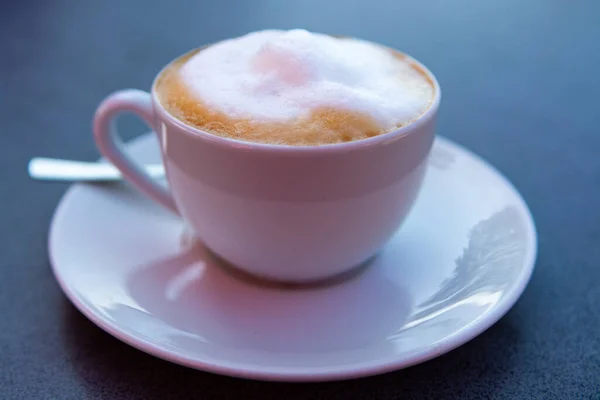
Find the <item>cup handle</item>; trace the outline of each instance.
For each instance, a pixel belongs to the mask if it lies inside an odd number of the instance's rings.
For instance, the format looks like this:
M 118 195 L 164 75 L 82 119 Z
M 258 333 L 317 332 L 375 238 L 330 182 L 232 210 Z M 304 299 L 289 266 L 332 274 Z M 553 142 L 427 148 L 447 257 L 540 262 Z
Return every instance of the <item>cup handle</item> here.
M 118 133 L 115 122 L 117 116 L 126 112 L 134 114 L 146 123 L 150 128 L 154 130 L 154 113 L 150 94 L 140 90 L 129 89 L 116 92 L 107 97 L 100 105 L 95 114 L 93 122 L 93 130 L 96 143 L 102 155 L 110 161 L 122 173 L 123 177 L 143 193 L 161 205 L 173 212 L 179 214 L 170 191 L 159 184 L 125 153 L 124 144 Z

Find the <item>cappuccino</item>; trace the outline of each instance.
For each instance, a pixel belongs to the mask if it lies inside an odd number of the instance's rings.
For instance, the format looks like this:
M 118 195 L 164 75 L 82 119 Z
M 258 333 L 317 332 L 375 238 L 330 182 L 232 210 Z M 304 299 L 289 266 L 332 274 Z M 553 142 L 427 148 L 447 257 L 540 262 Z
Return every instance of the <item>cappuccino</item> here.
M 412 122 L 425 112 L 434 98 L 434 86 L 428 74 L 403 54 L 376 44 L 352 38 L 340 38 L 299 30 L 264 30 L 227 40 L 187 54 L 173 61 L 160 75 L 156 84 L 156 93 L 161 104 L 168 112 L 188 125 L 215 135 L 250 142 L 290 145 L 322 145 L 360 140 L 389 132 Z

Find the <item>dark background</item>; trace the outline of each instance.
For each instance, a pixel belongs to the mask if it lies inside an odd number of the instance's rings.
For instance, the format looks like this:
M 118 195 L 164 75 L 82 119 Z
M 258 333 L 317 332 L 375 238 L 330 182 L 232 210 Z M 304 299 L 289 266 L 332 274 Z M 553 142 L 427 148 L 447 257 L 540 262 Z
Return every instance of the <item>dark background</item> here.
M 382 1 L 321 0 L 118 1 L 0 1 L 0 196 L 0 398 L 96 399 L 239 398 L 333 399 L 340 398 L 375 399 L 600 399 L 600 9 L 599 0 L 494 0 Z M 428 65 L 438 78 L 444 92 L 438 132 L 481 154 L 510 178 L 529 203 L 539 230 L 539 258 L 532 280 L 519 302 L 501 321 L 473 341 L 437 359 L 396 373 L 352 381 L 320 384 L 277 384 L 241 380 L 190 370 L 154 358 L 129 347 L 95 327 L 70 305 L 54 280 L 48 263 L 46 243 L 49 220 L 67 185 L 29 181 L 26 175 L 27 160 L 37 155 L 88 160 L 98 157 L 91 135 L 90 120 L 99 101 L 113 90 L 129 87 L 148 89 L 156 72 L 171 59 L 195 46 L 260 29 L 300 27 L 321 32 L 358 36 L 402 49 Z M 134 133 L 144 131 L 142 125 L 127 119 L 125 128 Z

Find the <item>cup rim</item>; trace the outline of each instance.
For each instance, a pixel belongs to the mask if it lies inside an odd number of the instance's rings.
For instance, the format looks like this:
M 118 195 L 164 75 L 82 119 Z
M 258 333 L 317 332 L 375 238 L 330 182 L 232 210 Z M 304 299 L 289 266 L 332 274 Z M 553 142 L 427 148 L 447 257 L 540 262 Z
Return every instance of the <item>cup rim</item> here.
M 412 63 L 416 65 L 427 77 L 432 83 L 434 90 L 434 96 L 427 110 L 414 120 L 406 125 L 394 130 L 371 137 L 354 141 L 319 145 L 300 145 L 272 144 L 248 141 L 220 136 L 198 128 L 188 125 L 168 112 L 159 100 L 156 90 L 158 79 L 170 64 L 184 55 L 208 46 L 208 45 L 198 47 L 180 55 L 165 65 L 155 77 L 152 84 L 151 95 L 155 113 L 160 114 L 161 118 L 176 126 L 183 132 L 194 139 L 207 141 L 214 145 L 227 148 L 234 148 L 251 151 L 257 151 L 291 153 L 330 153 L 345 152 L 390 143 L 410 135 L 416 131 L 436 116 L 441 100 L 441 89 L 437 79 L 430 69 L 407 53 L 392 48 L 381 44 L 368 41 L 374 45 L 384 47 L 402 54 Z

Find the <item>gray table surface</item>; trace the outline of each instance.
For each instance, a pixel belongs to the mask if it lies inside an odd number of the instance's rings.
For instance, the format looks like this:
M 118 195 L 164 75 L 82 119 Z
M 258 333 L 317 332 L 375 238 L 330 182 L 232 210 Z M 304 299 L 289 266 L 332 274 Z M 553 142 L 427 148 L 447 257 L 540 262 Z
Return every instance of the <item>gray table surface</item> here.
M 0 1 L 0 166 L 2 205 L 0 212 L 0 399 L 165 399 L 169 398 L 450 399 L 600 399 L 600 14 L 600 2 L 552 0 L 309 1 L 125 1 Z M 25 173 L 27 159 L 36 155 L 91 160 L 99 156 L 91 138 L 90 119 L 99 101 L 113 90 L 128 87 L 147 89 L 160 66 L 191 47 L 259 29 L 296 27 L 363 37 L 399 48 L 422 60 L 439 78 L 444 94 L 438 132 L 481 154 L 510 178 L 529 203 L 539 230 L 539 259 L 532 279 L 521 299 L 503 319 L 476 339 L 439 358 L 402 371 L 353 381 L 317 384 L 277 384 L 234 379 L 191 370 L 156 359 L 119 342 L 86 320 L 64 297 L 50 271 L 46 243 L 49 220 L 67 185 L 29 181 Z M 128 118 L 122 123 L 132 136 L 145 128 Z

